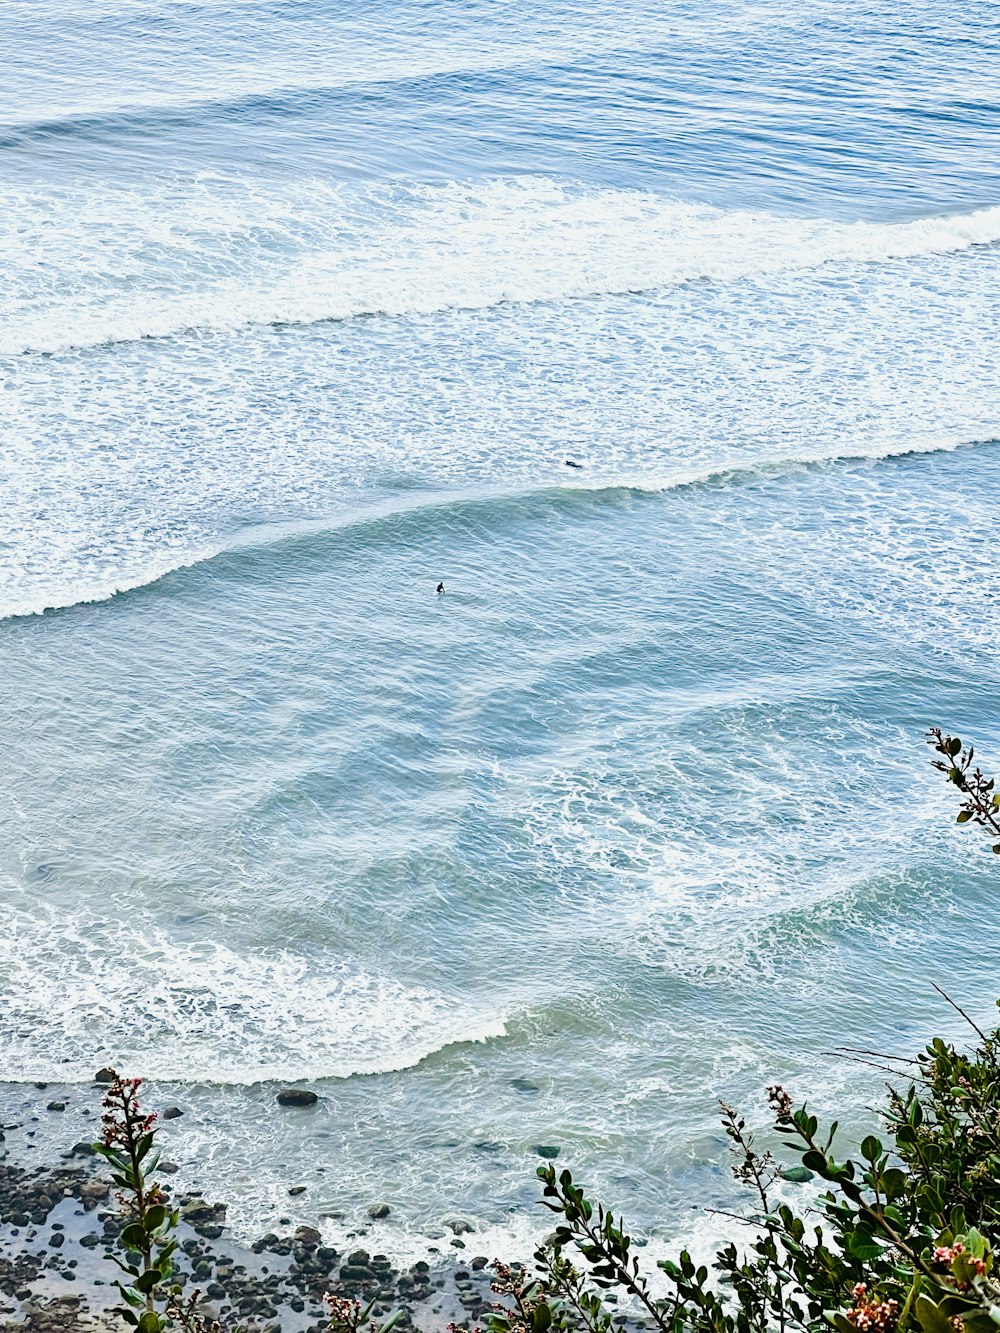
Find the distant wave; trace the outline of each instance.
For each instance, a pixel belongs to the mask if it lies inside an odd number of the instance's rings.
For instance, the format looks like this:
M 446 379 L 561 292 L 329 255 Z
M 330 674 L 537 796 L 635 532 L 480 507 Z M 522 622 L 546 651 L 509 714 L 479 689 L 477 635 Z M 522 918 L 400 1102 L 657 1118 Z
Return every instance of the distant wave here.
M 433 84 L 440 81 L 515 72 L 557 62 L 564 69 L 567 61 L 580 57 L 578 43 L 565 42 L 538 47 L 521 46 L 388 57 L 384 52 L 366 61 L 355 52 L 345 52 L 335 78 L 330 77 L 331 62 L 298 81 L 272 82 L 257 69 L 219 71 L 211 97 L 185 95 L 183 91 L 144 90 L 140 101 L 91 101 L 67 111 L 55 105 L 31 116 L 0 121 L 0 149 L 22 150 L 51 139 L 96 139 L 118 134 L 135 135 L 251 118 L 256 123 L 270 119 L 327 112 L 337 103 L 357 96 L 352 90 L 382 85 Z
M 557 302 L 603 295 L 646 293 L 692 281 L 728 282 L 836 265 L 868 264 L 957 252 L 1000 242 L 1000 207 L 897 224 L 845 223 L 694 206 L 627 189 L 587 190 L 548 179 L 527 177 L 438 186 L 343 188 L 317 182 L 278 199 L 232 181 L 173 182 L 139 196 L 117 190 L 81 198 L 63 192 L 14 195 L 0 224 L 0 247 L 10 259 L 0 284 L 6 307 L 0 354 L 49 353 L 186 334 L 211 334 L 259 327 L 315 324 L 375 315 L 413 317 L 514 304 Z M 138 287 L 121 283 L 122 272 L 142 273 Z M 91 243 L 95 226 L 103 229 L 101 250 Z
M 71 583 L 58 596 L 52 590 L 15 599 L 6 607 L 0 606 L 0 620 L 26 617 L 102 601 L 156 584 L 174 573 L 213 562 L 239 560 L 248 554 L 335 533 L 370 528 L 383 534 L 391 525 L 410 521 L 417 514 L 423 520 L 437 510 L 458 522 L 464 515 L 511 506 L 522 512 L 526 505 L 542 504 L 566 507 L 624 495 L 654 495 L 703 487 L 746 485 L 795 472 L 856 462 L 874 462 L 981 447 L 999 442 L 993 438 L 969 441 L 873 445 L 867 449 L 854 448 L 844 452 L 776 458 L 746 464 L 734 461 L 706 469 L 681 471 L 670 475 L 613 477 L 575 473 L 572 480 L 540 482 L 520 488 L 475 488 L 450 491 L 417 492 L 351 510 L 339 516 L 247 527 L 228 541 L 202 547 L 199 551 L 106 582 L 74 587 Z

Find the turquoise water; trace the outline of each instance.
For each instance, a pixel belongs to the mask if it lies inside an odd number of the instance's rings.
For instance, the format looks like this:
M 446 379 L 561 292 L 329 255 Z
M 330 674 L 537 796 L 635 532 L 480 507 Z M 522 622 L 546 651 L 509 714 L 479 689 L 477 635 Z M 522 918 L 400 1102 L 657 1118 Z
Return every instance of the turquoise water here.
M 923 728 L 940 722 L 1000 759 L 994 688 L 1000 615 L 994 573 L 1000 461 L 996 326 L 1000 272 L 1000 38 L 992 5 L 678 4 L 318 3 L 31 0 L 0 13 L 0 375 L 0 813 L 1 817 L 0 1068 L 10 1106 L 30 1081 L 84 1082 L 107 1061 L 144 1075 L 188 1113 L 165 1129 L 184 1176 L 227 1198 L 248 1232 L 290 1214 L 289 1183 L 307 1183 L 293 1216 L 343 1209 L 346 1229 L 377 1199 L 394 1208 L 376 1239 L 398 1256 L 419 1250 L 444 1217 L 468 1213 L 494 1249 L 545 1228 L 533 1209 L 535 1145 L 548 1144 L 665 1244 L 707 1225 L 689 1206 L 729 1199 L 713 1099 L 750 1103 L 774 1079 L 861 1123 L 879 1077 L 829 1053 L 849 1041 L 904 1052 L 952 1022 L 930 987 L 936 981 L 989 1021 L 1000 941 L 994 864 L 927 769 Z M 275 1114 L 275 1086 L 295 1080 L 322 1094 L 314 1112 Z

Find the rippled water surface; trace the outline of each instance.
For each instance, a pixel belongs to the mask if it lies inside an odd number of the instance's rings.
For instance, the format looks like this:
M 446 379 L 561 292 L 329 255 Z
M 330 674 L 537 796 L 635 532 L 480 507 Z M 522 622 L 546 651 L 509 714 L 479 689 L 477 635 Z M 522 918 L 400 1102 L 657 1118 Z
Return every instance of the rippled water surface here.
M 411 1254 L 446 1215 L 469 1213 L 495 1246 L 544 1226 L 532 1211 L 534 1146 L 547 1143 L 665 1242 L 700 1225 L 686 1205 L 728 1197 L 713 1098 L 749 1103 L 774 1078 L 862 1120 L 879 1084 L 829 1053 L 850 1040 L 907 1050 L 946 1024 L 930 986 L 943 983 L 989 1020 L 1000 940 L 993 864 L 973 837 L 948 828 L 948 800 L 927 774 L 921 731 L 939 721 L 1000 757 L 995 699 L 1000 619 L 993 561 L 1000 483 L 996 331 L 1000 272 L 1000 31 L 992 4 L 559 3 L 441 0 L 335 5 L 312 0 L 9 0 L 0 13 L 0 895 L 0 1069 L 11 1101 L 30 1080 L 83 1081 L 112 1060 L 188 1108 L 169 1145 L 185 1174 L 217 1189 L 246 1230 L 273 1224 L 295 1179 L 301 1220 L 391 1202 L 380 1245 Z M 294 1080 L 322 1094 L 314 1112 L 273 1115 L 274 1086 Z

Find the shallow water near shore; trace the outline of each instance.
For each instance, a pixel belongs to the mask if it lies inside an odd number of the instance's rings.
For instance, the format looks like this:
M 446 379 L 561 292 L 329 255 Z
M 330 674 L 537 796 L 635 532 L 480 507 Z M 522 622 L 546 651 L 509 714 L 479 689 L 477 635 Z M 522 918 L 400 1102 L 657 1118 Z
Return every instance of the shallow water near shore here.
M 412 1259 L 458 1214 L 499 1251 L 542 1232 L 532 1171 L 546 1145 L 666 1247 L 708 1225 L 695 1209 L 731 1199 L 714 1099 L 752 1106 L 773 1080 L 866 1125 L 880 1078 L 835 1054 L 850 1043 L 907 1054 L 951 1023 L 932 981 L 991 1021 L 999 933 L 994 864 L 929 772 L 921 732 L 938 722 L 1000 758 L 1000 725 L 990 696 L 1000 640 L 992 551 L 1000 488 L 1000 397 L 993 345 L 1000 258 L 996 23 L 987 5 L 723 6 L 710 16 L 683 5 L 299 5 L 35 0 L 2 13 L 0 392 L 0 901 L 0 1110 L 15 1119 L 37 1080 L 78 1091 L 107 1062 L 149 1078 L 154 1099 L 185 1109 L 164 1131 L 185 1180 L 226 1199 L 240 1234 L 322 1218 L 334 1239 L 363 1227 L 385 1254 Z M 30 1152 L 54 1152 L 84 1137 L 79 1122 L 46 1117 Z M 291 1082 L 318 1092 L 316 1108 L 279 1111 L 274 1093 Z

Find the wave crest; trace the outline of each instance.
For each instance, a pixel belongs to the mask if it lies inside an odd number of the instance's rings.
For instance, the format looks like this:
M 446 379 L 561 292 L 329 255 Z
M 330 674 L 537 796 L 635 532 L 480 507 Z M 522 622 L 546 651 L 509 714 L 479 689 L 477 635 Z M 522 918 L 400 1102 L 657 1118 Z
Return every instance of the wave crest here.
M 837 264 L 877 263 L 959 251 L 1000 241 L 1000 207 L 891 225 L 796 218 L 686 204 L 634 190 L 590 190 L 545 178 L 506 178 L 471 184 L 349 187 L 313 182 L 270 195 L 239 181 L 204 176 L 192 181 L 164 182 L 140 195 L 113 189 L 79 195 L 70 190 L 36 191 L 12 197 L 0 227 L 0 244 L 8 260 L 0 291 L 6 307 L 0 354 L 47 353 L 184 334 L 230 332 L 257 326 L 306 325 L 373 315 L 416 317 L 444 311 L 650 291 L 696 280 L 727 282 Z M 138 288 L 120 280 L 127 272 L 143 273 Z M 91 238 L 98 226 L 104 242 L 98 253 Z
M 164 1081 L 247 1085 L 270 1080 L 310 1080 L 378 1074 L 412 1067 L 448 1046 L 497 1038 L 506 1032 L 503 1014 L 476 1015 L 445 995 L 325 960 L 313 960 L 286 949 L 242 951 L 213 940 L 195 942 L 171 940 L 161 930 L 81 916 L 67 920 L 54 914 L 11 914 L 0 956 L 0 976 L 5 997 L 3 1078 L 8 1081 L 86 1081 L 104 1063 Z
M 570 482 L 542 481 L 524 489 L 486 488 L 413 494 L 348 511 L 336 517 L 266 525 L 245 530 L 227 543 L 208 544 L 179 558 L 163 559 L 150 566 L 86 584 L 73 583 L 21 595 L 0 608 L 0 620 L 33 616 L 56 610 L 111 600 L 117 595 L 149 587 L 180 571 L 223 560 L 241 560 L 249 553 L 349 530 L 371 529 L 383 534 L 418 515 L 422 522 L 438 510 L 456 519 L 463 511 L 514 507 L 521 511 L 533 504 L 565 506 L 595 503 L 621 495 L 657 495 L 705 486 L 736 486 L 811 468 L 858 462 L 877 462 L 995 444 L 995 439 L 875 445 L 835 453 L 780 457 L 749 463 L 723 461 L 713 467 L 656 476 L 600 474 Z

